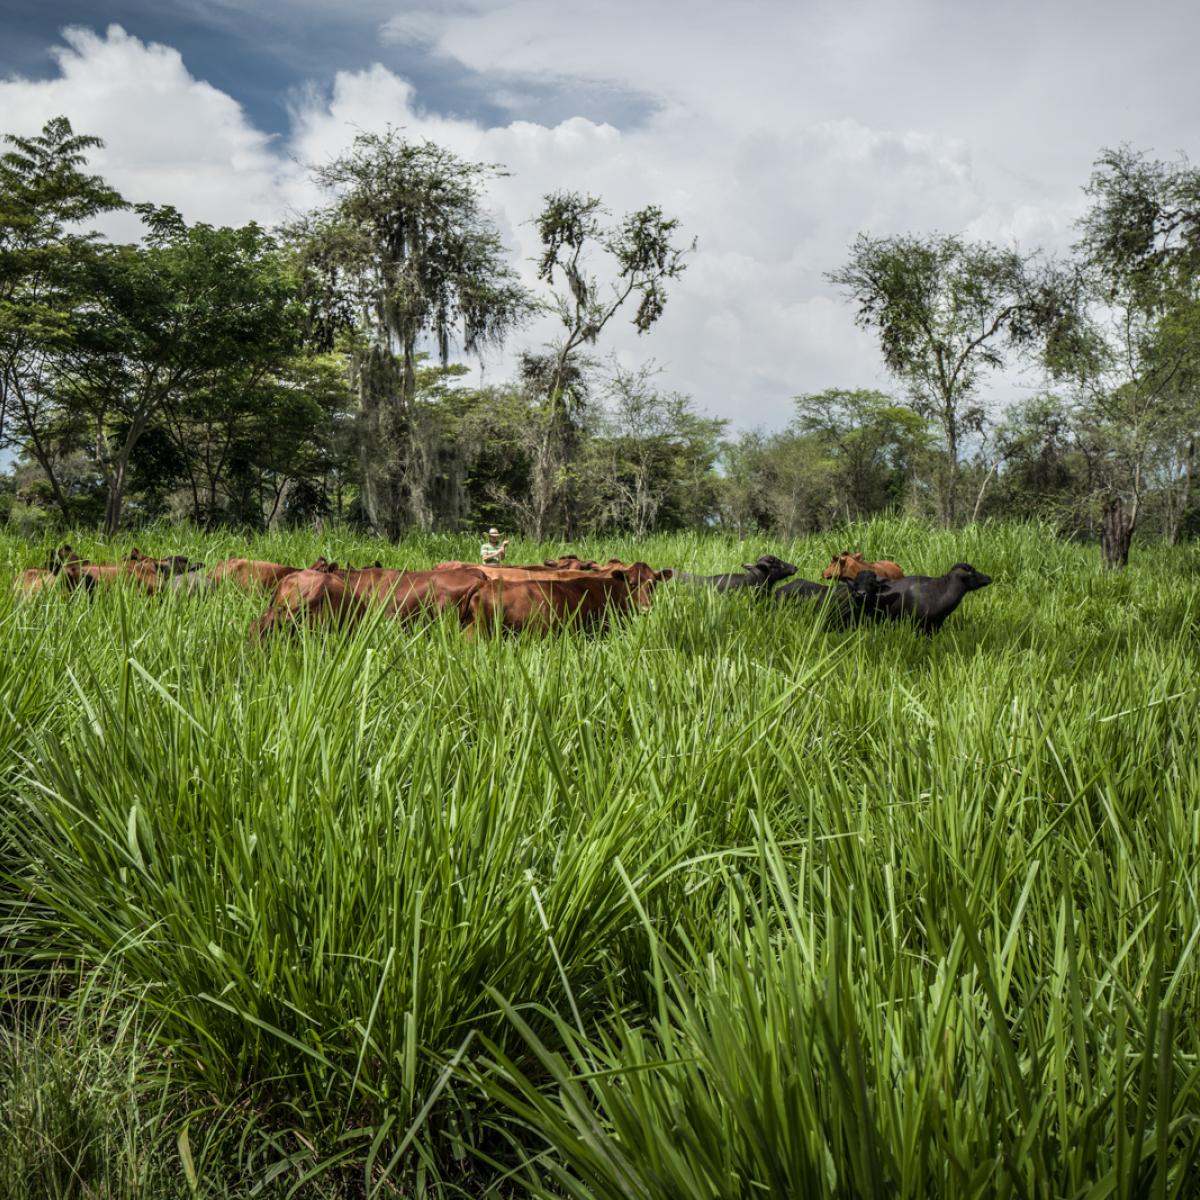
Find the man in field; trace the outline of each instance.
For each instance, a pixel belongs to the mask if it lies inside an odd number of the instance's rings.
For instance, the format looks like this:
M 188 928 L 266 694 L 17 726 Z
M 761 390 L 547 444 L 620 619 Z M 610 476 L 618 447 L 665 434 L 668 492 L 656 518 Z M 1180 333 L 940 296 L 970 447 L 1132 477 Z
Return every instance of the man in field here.
M 487 540 L 481 544 L 481 560 L 484 565 L 496 565 L 503 562 L 508 544 L 508 538 L 501 542 L 498 528 L 492 527 L 487 531 Z

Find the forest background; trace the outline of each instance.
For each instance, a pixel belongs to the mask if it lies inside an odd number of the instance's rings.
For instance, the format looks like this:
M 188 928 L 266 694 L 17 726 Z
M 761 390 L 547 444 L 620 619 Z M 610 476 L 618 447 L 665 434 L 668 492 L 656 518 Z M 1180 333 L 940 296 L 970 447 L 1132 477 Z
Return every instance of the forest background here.
M 9 136 L 0 168 L 0 442 L 9 468 L 0 479 L 0 519 L 26 538 L 64 526 L 117 530 L 163 519 L 257 531 L 337 522 L 395 540 L 408 531 L 463 531 L 495 524 L 539 538 L 709 530 L 793 538 L 888 513 L 932 518 L 947 528 L 978 520 L 1039 517 L 1066 537 L 1099 541 L 1107 565 L 1124 565 L 1136 530 L 1175 543 L 1200 529 L 1192 483 L 1200 401 L 1200 172 L 1184 159 L 1159 162 L 1127 146 L 1099 152 L 1072 254 L 1063 258 L 931 232 L 857 240 L 831 255 L 828 272 L 856 322 L 875 336 L 895 386 L 886 392 L 856 382 L 798 397 L 786 428 L 739 430 L 706 414 L 704 400 L 662 388 L 653 356 L 653 328 L 700 246 L 657 204 L 614 215 L 599 198 L 567 189 L 546 195 L 534 220 L 541 244 L 536 291 L 523 286 L 486 208 L 487 180 L 503 167 L 464 161 L 441 146 L 394 131 L 358 134 L 342 154 L 311 169 L 327 201 L 278 228 L 190 225 L 175 208 L 124 198 L 87 167 L 99 142 L 54 116 L 35 137 Z M 514 378 L 484 386 L 472 382 L 471 355 L 501 345 L 516 349 Z M 633 367 L 608 352 L 605 335 L 627 320 L 645 337 L 646 357 Z M 128 207 L 142 220 L 141 241 L 116 245 L 95 232 L 99 219 Z M 1014 369 L 1037 381 L 1018 401 L 996 404 L 992 383 Z M 521 341 L 532 317 L 554 315 L 559 335 L 545 344 Z

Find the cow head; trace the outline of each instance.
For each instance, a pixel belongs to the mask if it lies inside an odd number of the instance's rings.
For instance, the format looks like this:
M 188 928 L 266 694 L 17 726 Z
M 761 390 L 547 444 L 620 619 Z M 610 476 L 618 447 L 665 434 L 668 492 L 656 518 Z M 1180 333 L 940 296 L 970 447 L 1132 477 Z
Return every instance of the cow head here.
M 968 563 L 960 562 L 951 567 L 948 576 L 962 585 L 965 591 L 977 590 L 988 586 L 992 581 L 990 577 L 980 572 Z
M 76 554 L 70 545 L 65 543 L 51 552 L 46 568 L 56 575 L 65 568 L 76 567 L 87 565 L 86 561 Z
M 879 578 L 873 570 L 865 569 L 852 578 L 844 578 L 840 581 L 845 585 L 855 603 L 862 605 L 869 605 L 886 586 L 886 581 Z
M 832 556 L 830 564 L 822 571 L 822 577 L 826 579 L 852 579 L 865 568 L 865 561 L 864 556 L 861 552 L 853 553 L 846 549 Z
M 187 555 L 171 555 L 157 560 L 153 560 L 160 575 L 172 576 L 183 575 L 190 571 L 204 568 L 202 563 L 192 563 Z
M 796 566 L 786 562 L 771 554 L 763 554 L 753 563 L 743 563 L 743 568 L 752 575 L 758 577 L 765 586 L 769 587 L 783 579 L 795 574 L 797 570 Z
M 650 609 L 654 590 L 658 583 L 671 575 L 656 571 L 643 561 L 613 569 L 609 577 L 613 580 L 623 582 L 633 605 L 644 611 Z

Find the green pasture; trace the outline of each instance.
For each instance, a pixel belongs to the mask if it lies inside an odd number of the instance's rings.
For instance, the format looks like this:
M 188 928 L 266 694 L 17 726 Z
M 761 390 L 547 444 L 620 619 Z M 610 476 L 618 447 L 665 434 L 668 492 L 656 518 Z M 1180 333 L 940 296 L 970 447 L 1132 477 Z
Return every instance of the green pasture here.
M 649 612 L 601 635 L 465 640 L 448 618 L 417 628 L 376 620 L 349 631 L 308 631 L 251 648 L 245 633 L 266 602 L 229 588 L 214 596 L 54 595 L 16 604 L 6 581 L 50 549 L 0 537 L 1 959 L 5 1018 L 0 1040 L 0 1197 L 529 1195 L 662 1200 L 737 1197 L 1183 1197 L 1200 1195 L 1200 655 L 1200 549 L 1138 546 L 1128 571 L 1102 573 L 1096 552 L 1031 525 L 943 531 L 893 520 L 793 544 L 694 536 L 510 546 L 513 562 L 571 550 L 699 571 L 726 570 L 770 550 L 813 578 L 843 545 L 934 575 L 963 559 L 994 577 L 930 640 L 901 625 L 827 633 L 815 612 L 666 584 Z M 477 554 L 477 537 L 415 536 L 396 547 L 342 533 L 242 537 L 159 527 L 107 546 L 82 533 L 65 539 L 97 562 L 139 548 L 215 562 L 234 553 L 305 565 L 317 556 L 411 568 Z

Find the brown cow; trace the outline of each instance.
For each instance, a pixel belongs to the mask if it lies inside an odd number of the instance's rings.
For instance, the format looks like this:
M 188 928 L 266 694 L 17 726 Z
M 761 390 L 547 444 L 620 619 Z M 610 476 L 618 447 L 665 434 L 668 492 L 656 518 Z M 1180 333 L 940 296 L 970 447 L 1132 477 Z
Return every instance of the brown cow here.
M 83 575 L 91 580 L 94 587 L 110 587 L 120 583 L 130 583 L 140 585 L 152 591 L 158 576 L 158 568 L 154 560 L 149 559 L 135 547 L 126 558 L 116 563 L 90 563 L 82 564 L 79 569 Z
M 45 568 L 27 568 L 18 575 L 13 583 L 13 590 L 18 599 L 29 599 L 54 586 L 59 582 L 57 574 Z
M 92 580 L 84 575 L 77 567 L 71 566 L 57 571 L 45 568 L 27 568 L 14 580 L 13 591 L 19 599 L 30 599 L 46 591 L 59 588 L 69 592 L 82 587 L 89 593 L 93 585 Z
M 534 573 L 543 573 L 547 571 L 568 570 L 588 572 L 609 571 L 615 568 L 631 566 L 614 557 L 603 564 L 596 561 L 581 559 L 574 555 L 569 554 L 553 559 L 549 559 L 537 564 L 487 564 L 483 565 L 457 560 L 446 560 L 435 565 L 434 570 L 459 569 L 478 567 L 486 571 L 496 571 Z
M 47 568 L 28 568 L 14 581 L 13 590 L 19 598 L 28 599 L 49 589 L 60 586 L 67 591 L 74 591 L 81 586 L 90 593 L 94 581 L 82 572 L 81 568 L 89 564 L 65 544 L 50 552 Z
M 329 571 L 307 570 L 294 570 L 281 580 L 266 611 L 251 625 L 249 634 L 251 641 L 260 641 L 275 627 L 281 625 L 294 629 L 303 621 L 315 625 L 323 621 L 346 623 L 355 621 L 363 615 L 366 604 L 342 579 Z
M 229 558 L 215 565 L 208 574 L 216 583 L 229 582 L 246 591 L 253 592 L 262 590 L 273 591 L 283 579 L 301 569 L 267 561 L 242 558 Z
M 470 624 L 466 634 L 469 638 L 498 628 L 514 632 L 529 628 L 544 632 L 554 627 L 575 623 L 582 628 L 603 626 L 613 612 L 649 609 L 655 585 L 668 576 L 642 563 L 634 563 L 628 569 L 616 568 L 609 572 L 565 572 L 521 579 L 490 579 L 475 592 L 470 601 Z
M 895 561 L 881 560 L 873 562 L 866 561 L 862 552 L 855 553 L 845 550 L 833 556 L 830 563 L 821 574 L 824 579 L 841 579 L 852 580 L 863 570 L 872 570 L 879 579 L 899 579 L 904 577 L 903 571 Z
M 551 568 L 545 564 L 482 564 L 460 560 L 445 560 L 434 565 L 432 571 L 475 569 L 487 572 L 507 573 L 511 575 L 523 575 L 530 572 L 543 572 Z M 501 577 L 497 574 L 489 577 Z
M 47 566 L 24 569 L 13 582 L 13 591 L 18 599 L 29 599 L 61 584 L 64 590 L 73 590 L 82 580 L 78 567 L 84 561 L 66 544 L 50 552 Z
M 336 573 L 328 570 L 294 572 L 281 582 L 266 612 L 251 626 L 251 638 L 261 639 L 271 628 L 285 620 L 295 624 L 304 619 L 314 623 L 324 619 L 356 621 L 373 605 L 379 605 L 383 615 L 400 619 L 410 619 L 452 608 L 456 610 L 461 624 L 467 619 L 470 596 L 486 581 L 482 570 L 472 567 L 459 571 L 404 572 L 374 568 Z
M 203 564 L 192 564 L 185 555 L 176 555 L 157 558 L 146 555 L 135 547 L 122 561 L 112 564 L 78 563 L 80 574 L 91 581 L 91 585 L 108 587 L 118 584 L 134 584 L 153 594 L 173 576 L 180 575 L 200 568 Z
M 582 576 L 591 577 L 608 574 L 617 569 L 630 570 L 634 564 L 626 564 L 614 559 L 603 565 L 598 564 L 582 567 L 575 565 L 563 567 L 546 564 L 506 565 L 500 566 L 491 565 L 457 564 L 452 562 L 440 563 L 433 569 L 437 572 L 448 570 L 472 570 L 481 572 L 489 579 L 529 580 L 534 579 L 569 579 Z
M 487 579 L 486 568 L 470 565 L 462 568 L 404 572 L 392 570 L 374 569 L 348 572 L 345 577 L 347 585 L 358 595 L 371 602 L 381 604 L 386 615 L 406 619 L 451 607 L 458 611 L 461 619 L 465 619 L 469 600 L 474 590 Z

